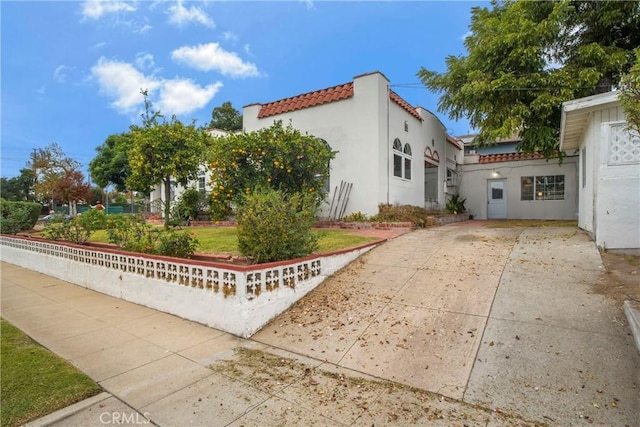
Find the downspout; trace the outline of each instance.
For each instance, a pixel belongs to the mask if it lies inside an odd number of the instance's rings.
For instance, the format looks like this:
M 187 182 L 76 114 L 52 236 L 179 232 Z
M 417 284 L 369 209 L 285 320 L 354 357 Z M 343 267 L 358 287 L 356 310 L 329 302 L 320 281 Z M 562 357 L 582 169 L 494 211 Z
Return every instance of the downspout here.
M 390 106 L 389 101 L 390 103 L 390 88 L 389 83 L 387 83 L 386 106 L 387 104 L 386 117 L 386 136 L 385 147 L 387 155 L 386 157 L 387 163 L 386 161 L 387 166 L 386 177 L 387 182 L 386 195 L 386 204 L 389 205 L 390 180 L 390 167 L 389 163 L 390 163 L 389 141 L 390 135 L 389 128 L 390 116 L 389 112 Z
M 443 202 L 443 206 L 446 206 L 447 202 L 447 190 L 448 192 L 447 185 L 448 166 L 447 147 L 448 142 L 447 139 L 446 130 L 445 128 L 444 135 L 444 145 L 443 150 L 444 154 L 445 176 L 443 182 L 443 190 L 442 194 L 444 195 Z

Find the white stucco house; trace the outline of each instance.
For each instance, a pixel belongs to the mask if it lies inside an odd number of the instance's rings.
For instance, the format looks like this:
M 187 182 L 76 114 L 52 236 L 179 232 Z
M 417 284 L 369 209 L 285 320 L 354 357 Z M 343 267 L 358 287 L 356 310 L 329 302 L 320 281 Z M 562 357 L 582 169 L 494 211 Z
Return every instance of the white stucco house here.
M 578 226 L 592 235 L 598 247 L 609 250 L 640 251 L 640 134 L 630 130 L 623 111 L 618 101 L 616 92 L 609 92 L 563 103 L 560 142 L 562 150 L 576 152 L 579 157 L 578 165 L 579 179 L 576 185 L 579 198 L 578 211 Z
M 443 208 L 449 194 L 457 193 L 457 166 L 463 157 L 463 145 L 447 135 L 444 124 L 432 113 L 424 108 L 411 106 L 389 87 L 389 81 L 380 71 L 355 76 L 351 82 L 270 102 L 249 104 L 243 108 L 243 124 L 245 131 L 249 132 L 271 126 L 276 120 L 324 140 L 337 154 L 331 165 L 328 201 L 322 212 L 325 217 L 329 214 L 330 203 L 341 182 L 352 184 L 344 214 L 356 212 L 373 215 L 378 213 L 378 205 L 382 203 L 405 204 L 430 208 Z
M 465 148 L 464 162 L 460 165 L 459 194 L 466 199 L 466 206 L 469 212 L 476 219 L 536 219 L 571 220 L 576 219 L 578 202 L 577 185 L 577 156 L 567 152 L 561 163 L 558 159 L 546 159 L 540 154 L 525 154 L 517 151 L 518 137 L 503 140 L 488 146 L 477 147 L 473 145 L 473 135 L 459 137 Z
M 197 180 L 189 184 L 188 187 L 194 187 L 200 191 L 208 192 L 212 192 L 211 172 L 206 165 L 200 165 L 198 172 L 198 176 Z M 165 194 L 162 184 L 157 184 L 150 193 L 150 212 L 162 215 L 164 211 L 163 208 L 165 201 Z M 171 185 L 170 202 L 175 202 L 186 189 L 187 188 L 172 181 Z M 214 137 L 223 137 L 229 134 L 228 132 L 220 129 L 212 128 L 208 132 Z
M 473 146 L 473 135 L 451 138 L 439 118 L 425 108 L 410 105 L 390 88 L 390 81 L 379 71 L 356 76 L 350 82 L 265 103 L 254 103 L 243 107 L 243 130 L 249 132 L 271 126 L 276 120 L 322 139 L 337 153 L 330 166 L 329 195 L 321 213 L 321 218 L 331 217 L 331 205 L 343 182 L 352 185 L 343 215 L 360 212 L 370 216 L 378 213 L 378 205 L 384 203 L 419 206 L 429 209 L 443 209 L 450 195 L 457 194 L 466 199 L 466 208 L 475 219 L 578 219 L 579 226 L 591 233 L 599 246 L 605 248 L 640 248 L 640 137 L 627 131 L 624 117 L 614 92 L 564 103 L 560 146 L 564 154 L 563 160 L 545 159 L 539 154 L 525 154 L 517 151 L 518 138 L 506 139 L 490 146 Z M 210 192 L 209 173 L 202 166 L 196 188 Z M 151 198 L 162 198 L 162 192 L 155 191 Z M 213 130 L 214 135 L 225 136 L 224 131 Z M 178 197 L 182 189 L 178 187 L 173 194 Z

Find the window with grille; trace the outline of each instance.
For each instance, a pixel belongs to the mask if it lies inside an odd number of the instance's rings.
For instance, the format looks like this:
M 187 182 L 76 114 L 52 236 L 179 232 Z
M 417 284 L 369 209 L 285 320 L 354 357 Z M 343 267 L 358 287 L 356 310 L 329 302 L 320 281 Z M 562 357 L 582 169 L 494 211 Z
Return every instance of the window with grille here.
M 564 200 L 565 186 L 565 179 L 564 175 L 553 175 L 549 176 L 537 176 L 521 177 L 521 200 Z

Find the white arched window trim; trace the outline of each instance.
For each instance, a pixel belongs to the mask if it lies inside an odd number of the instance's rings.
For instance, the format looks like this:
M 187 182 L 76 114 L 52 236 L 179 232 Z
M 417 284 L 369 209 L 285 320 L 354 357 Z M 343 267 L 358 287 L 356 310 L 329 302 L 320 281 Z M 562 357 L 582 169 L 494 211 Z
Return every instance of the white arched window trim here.
M 408 180 L 412 180 L 412 150 L 410 144 L 406 143 L 403 145 L 399 138 L 395 138 L 392 145 L 393 153 L 393 175 L 396 177 Z

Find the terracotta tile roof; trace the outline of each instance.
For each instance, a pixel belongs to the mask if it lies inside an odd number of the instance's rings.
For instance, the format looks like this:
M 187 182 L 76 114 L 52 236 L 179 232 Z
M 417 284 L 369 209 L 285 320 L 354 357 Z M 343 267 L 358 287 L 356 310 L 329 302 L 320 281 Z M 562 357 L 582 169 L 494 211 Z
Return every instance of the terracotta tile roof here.
M 328 103 L 338 101 L 352 97 L 354 93 L 353 82 L 347 83 L 320 90 L 314 91 L 288 98 L 283 99 L 265 104 L 262 104 L 258 114 L 258 118 L 263 118 Z M 418 112 L 403 99 L 393 91 L 390 91 L 390 99 L 404 109 L 410 114 L 419 120 L 423 120 Z
M 403 99 L 397 94 L 393 91 L 390 91 L 389 97 L 393 101 L 408 112 L 417 119 L 422 121 L 421 117 L 414 107 L 411 106 Z
M 446 141 L 453 145 L 459 149 L 464 149 L 463 142 L 458 139 L 455 138 L 450 136 L 451 135 L 446 135 Z
M 541 153 L 537 152 L 532 154 L 518 153 L 505 153 L 501 154 L 479 155 L 479 163 L 492 163 L 512 161 L 526 160 L 539 159 L 544 159 L 544 157 Z
M 262 118 L 324 104 L 349 98 L 353 96 L 353 83 L 347 83 L 328 88 L 299 95 L 265 104 L 263 104 L 258 114 L 258 118 Z

